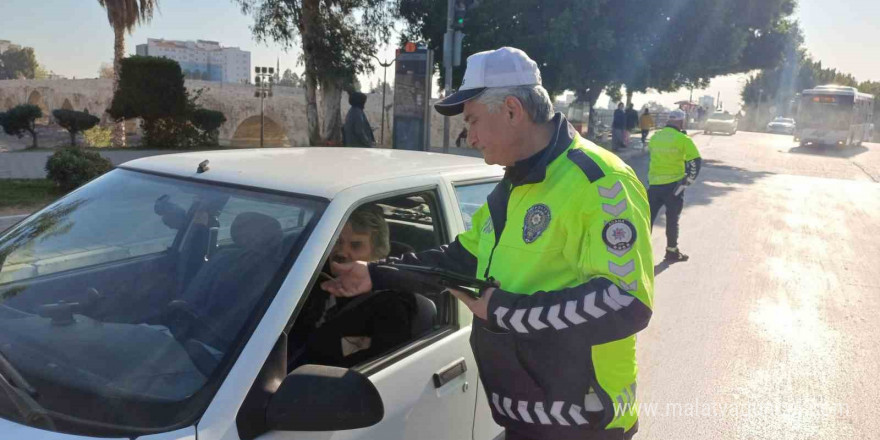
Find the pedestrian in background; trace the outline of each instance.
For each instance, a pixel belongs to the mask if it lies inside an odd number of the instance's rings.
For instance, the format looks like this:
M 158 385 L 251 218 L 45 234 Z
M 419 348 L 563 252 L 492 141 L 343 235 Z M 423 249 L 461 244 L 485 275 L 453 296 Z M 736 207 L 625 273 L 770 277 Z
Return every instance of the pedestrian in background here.
M 620 150 L 626 146 L 625 141 L 626 117 L 624 109 L 624 105 L 621 101 L 618 106 L 613 115 L 612 128 L 612 150 Z
M 655 125 L 654 119 L 650 113 L 648 108 L 645 108 L 644 111 L 639 120 L 639 124 L 641 131 L 641 137 L 642 147 L 645 148 L 646 146 L 647 138 L 650 131 Z
M 696 181 L 701 167 L 701 158 L 694 142 L 684 133 L 683 128 L 687 114 L 680 109 L 670 112 L 666 127 L 658 131 L 651 139 L 649 145 L 650 155 L 648 196 L 651 214 L 652 227 L 661 207 L 666 205 L 666 226 L 667 246 L 665 256 L 666 262 L 687 261 L 689 257 L 681 252 L 678 247 L 679 221 L 683 206 L 685 189 Z
M 467 138 L 468 134 L 467 127 L 464 127 L 458 136 L 455 142 L 456 147 L 461 148 L 467 147 Z
M 372 128 L 368 121 L 364 110 L 367 99 L 367 95 L 359 92 L 349 92 L 349 103 L 351 106 L 347 114 L 343 128 L 343 144 L 347 147 L 375 147 L 376 143 Z
M 639 120 L 639 114 L 634 108 L 633 104 L 630 102 L 627 106 L 625 113 L 626 120 L 625 129 L 625 137 L 624 141 L 626 146 L 628 147 L 630 142 L 630 136 L 632 131 L 638 126 Z

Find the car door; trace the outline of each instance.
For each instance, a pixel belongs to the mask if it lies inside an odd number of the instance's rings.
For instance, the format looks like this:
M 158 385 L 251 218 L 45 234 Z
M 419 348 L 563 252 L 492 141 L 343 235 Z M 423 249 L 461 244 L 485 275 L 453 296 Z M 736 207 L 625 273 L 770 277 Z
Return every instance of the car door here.
M 440 323 L 434 330 L 413 340 L 391 353 L 352 368 L 367 376 L 379 392 L 384 405 L 384 418 L 377 424 L 363 429 L 329 432 L 267 432 L 257 438 L 262 439 L 306 440 L 311 439 L 381 439 L 458 440 L 471 438 L 477 392 L 476 385 L 478 378 L 474 358 L 469 344 L 470 330 L 470 312 L 449 294 L 445 304 L 438 304 L 438 308 L 448 307 L 447 322 Z M 344 203 L 351 205 L 340 225 L 340 230 L 352 210 L 363 204 L 418 194 L 432 196 L 435 202 L 430 206 L 434 230 L 438 235 L 438 244 L 451 241 L 453 232 L 459 230 L 454 195 L 438 176 L 409 178 L 407 182 L 385 183 L 383 191 L 373 188 L 359 188 L 357 193 L 350 193 L 334 200 L 333 205 Z M 335 210 L 338 206 L 332 206 L 328 211 Z M 391 241 L 395 238 L 392 230 Z
M 382 422 L 359 433 L 351 432 L 352 436 L 339 438 L 378 439 L 408 439 L 441 440 L 465 439 L 470 437 L 476 399 L 476 383 L 478 379 L 475 361 L 469 344 L 470 332 L 469 311 L 453 297 L 447 296 L 448 306 L 454 310 L 444 328 L 413 342 L 410 348 L 405 348 L 394 358 L 379 360 L 376 364 L 365 367 L 364 371 L 375 385 L 385 403 L 385 416 Z M 435 196 L 436 204 L 430 208 L 436 211 L 434 217 L 441 243 L 449 243 L 453 238 L 455 212 L 450 210 L 453 195 L 441 185 L 437 185 L 428 191 Z M 409 190 L 398 193 L 413 193 Z

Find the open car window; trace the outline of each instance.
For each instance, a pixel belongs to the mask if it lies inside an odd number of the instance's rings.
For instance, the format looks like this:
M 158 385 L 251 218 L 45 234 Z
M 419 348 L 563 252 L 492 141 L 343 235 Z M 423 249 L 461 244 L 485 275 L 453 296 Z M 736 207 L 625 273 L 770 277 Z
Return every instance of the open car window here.
M 288 348 L 288 370 L 307 363 L 345 367 L 353 367 L 379 363 L 389 364 L 406 355 L 403 351 L 434 333 L 455 324 L 454 301 L 450 295 L 436 291 L 389 291 L 373 292 L 350 299 L 336 299 L 319 288 L 321 278 L 317 276 L 318 280 L 310 291 L 289 335 Z M 389 247 L 386 257 L 431 249 L 447 242 L 436 191 L 430 191 L 391 197 L 359 205 L 340 227 L 343 231 L 338 240 L 343 240 L 347 223 L 355 224 L 357 212 L 364 210 L 381 217 L 381 222 L 387 227 Z M 338 256 L 331 242 L 328 260 L 332 260 Z M 329 266 L 325 264 L 317 270 L 329 273 Z

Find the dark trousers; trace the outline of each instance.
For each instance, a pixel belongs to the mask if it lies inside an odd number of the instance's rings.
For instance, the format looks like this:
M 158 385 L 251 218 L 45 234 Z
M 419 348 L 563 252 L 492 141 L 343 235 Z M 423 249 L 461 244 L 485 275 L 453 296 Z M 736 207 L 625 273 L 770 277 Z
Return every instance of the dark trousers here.
M 642 129 L 641 132 L 641 140 L 642 144 L 645 144 L 649 133 L 649 130 L 645 129 Z
M 679 221 L 683 206 L 683 191 L 680 195 L 675 195 L 675 191 L 679 186 L 679 182 L 660 185 L 651 185 L 648 191 L 648 196 L 651 213 L 651 222 L 652 228 L 659 211 L 662 206 L 666 205 L 666 225 L 667 247 L 676 248 L 679 234 Z

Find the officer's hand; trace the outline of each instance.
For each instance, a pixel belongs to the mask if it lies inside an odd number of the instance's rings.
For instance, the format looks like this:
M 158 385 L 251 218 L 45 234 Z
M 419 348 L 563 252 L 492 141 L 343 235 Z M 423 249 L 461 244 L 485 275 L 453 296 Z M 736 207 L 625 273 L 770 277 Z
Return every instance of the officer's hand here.
M 360 261 L 349 263 L 341 263 L 331 262 L 331 271 L 337 278 L 321 283 L 321 288 L 331 294 L 338 297 L 352 297 L 372 291 L 372 284 L 366 262 Z
M 490 287 L 484 291 L 479 299 L 475 299 L 461 291 L 453 288 L 448 289 L 453 295 L 464 303 L 472 312 L 475 316 L 483 320 L 487 320 L 488 316 L 488 308 L 491 297 L 496 288 Z

